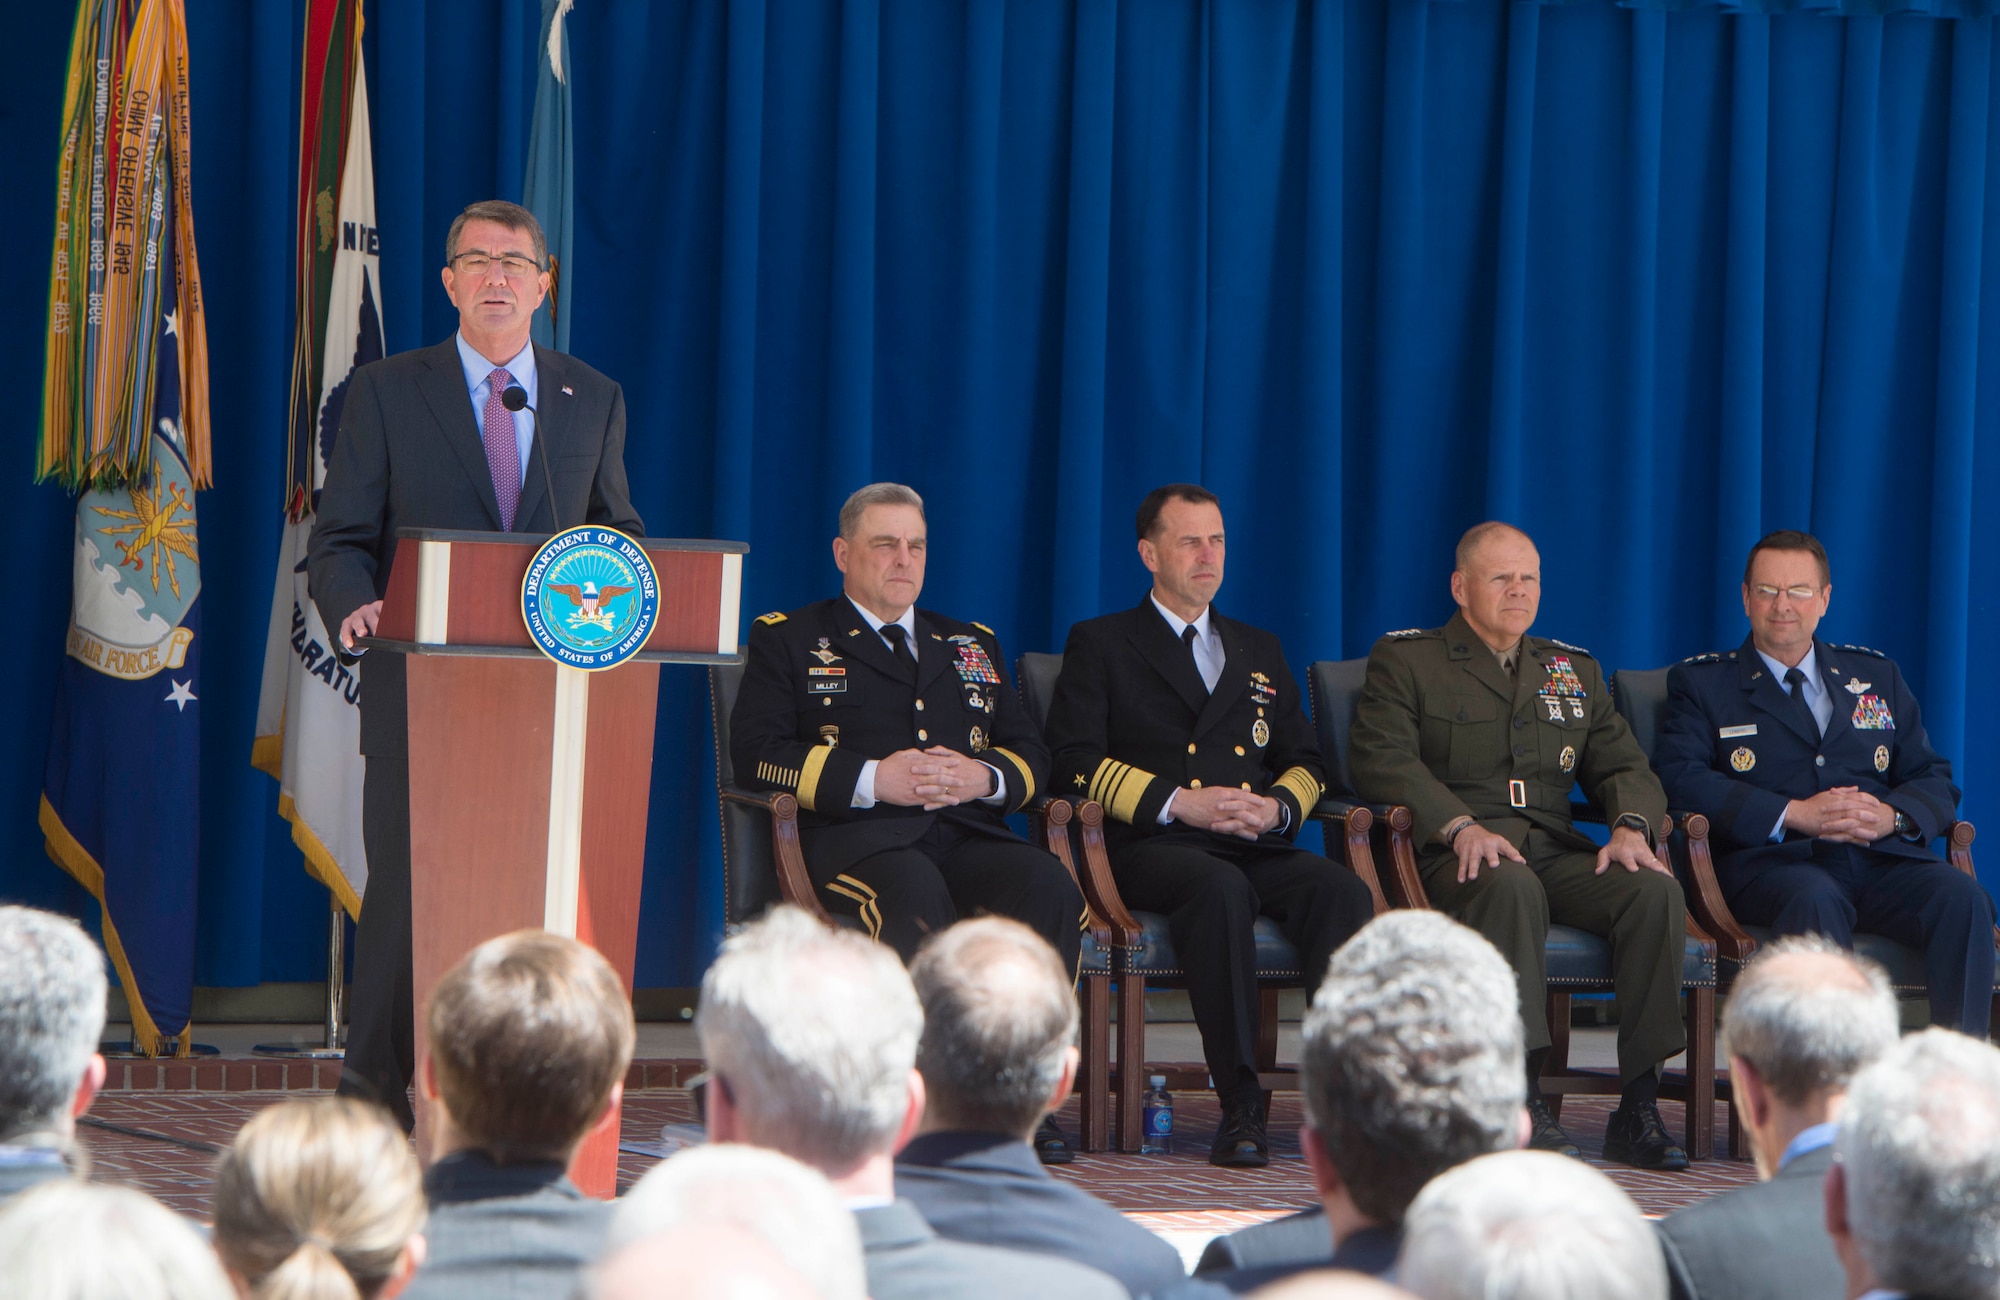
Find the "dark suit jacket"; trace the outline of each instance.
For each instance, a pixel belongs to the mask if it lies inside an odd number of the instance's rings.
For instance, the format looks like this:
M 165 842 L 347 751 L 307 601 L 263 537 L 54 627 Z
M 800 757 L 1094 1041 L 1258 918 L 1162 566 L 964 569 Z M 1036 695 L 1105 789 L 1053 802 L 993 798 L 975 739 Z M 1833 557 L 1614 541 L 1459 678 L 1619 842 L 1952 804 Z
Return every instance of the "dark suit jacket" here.
M 1023 1296 L 1038 1300 L 1111 1300 L 1128 1295 L 1124 1288 L 1108 1275 L 1062 1259 L 945 1240 L 934 1231 L 908 1201 L 899 1200 L 891 1205 L 855 1211 L 863 1246 L 870 1300 L 1015 1300 Z
M 1194 1271 L 1199 1278 L 1232 1271 L 1274 1265 L 1323 1261 L 1333 1254 L 1333 1242 L 1323 1206 L 1317 1204 L 1289 1215 L 1215 1237 L 1208 1243 Z
M 1142 1228 L 1094 1196 L 1049 1174 L 1028 1143 L 1002 1135 L 978 1133 L 935 1133 L 914 1138 L 897 1157 L 894 1177 L 898 1195 L 911 1202 L 938 1233 L 952 1240 L 1064 1257 L 1111 1274 L 1135 1296 L 1150 1295 L 1186 1277 L 1178 1252 L 1163 1239 Z
M 1856 786 L 1904 812 L 1925 840 L 1914 844 L 1892 835 L 1871 845 L 1873 851 L 1904 859 L 1937 861 L 1929 844 L 1953 818 L 1959 796 L 1948 762 L 1930 746 L 1916 700 L 1893 661 L 1867 648 L 1815 642 L 1816 664 L 1835 706 L 1824 737 L 1811 736 L 1782 685 L 1747 639 L 1737 650 L 1692 658 L 1670 669 L 1668 706 L 1660 730 L 1658 767 L 1673 806 L 1708 816 L 1719 878 L 1727 891 L 1764 865 L 1812 860 L 1815 839 L 1789 832 L 1777 845 L 1767 839 L 1789 802 L 1840 785 Z
M 496 1165 L 482 1153 L 467 1151 L 447 1156 L 435 1163 L 424 1179 L 432 1213 L 423 1231 L 429 1245 L 427 1259 L 404 1294 L 407 1300 L 570 1300 L 587 1268 L 601 1254 L 610 1224 L 611 1204 L 587 1197 L 565 1177 L 563 1166 L 551 1164 Z
M 1675 1300 L 1787 1300 L 1845 1296 L 1846 1278 L 1824 1226 L 1822 1182 L 1833 1161 L 1831 1145 L 1799 1155 L 1769 1181 L 1723 1193 L 1669 1215 L 1658 1224 Z
M 356 369 L 349 383 L 307 556 L 308 588 L 328 629 L 336 631 L 348 614 L 385 594 L 400 528 L 499 531 L 499 508 L 454 336 L 437 345 L 392 356 Z M 631 506 L 623 462 L 626 408 L 619 385 L 575 358 L 536 346 L 539 442 L 546 453 L 557 500 L 551 504 L 536 453 L 531 451 L 512 531 L 537 535 L 585 522 L 604 524 L 641 537 L 645 527 Z M 371 654 L 361 675 L 361 753 L 390 756 L 406 753 L 405 673 L 400 655 Z
M 1401 1227 L 1368 1227 L 1355 1232 L 1328 1256 L 1324 1254 L 1315 1259 L 1275 1263 L 1205 1276 L 1210 1281 L 1234 1294 L 1247 1294 L 1271 1283 L 1309 1271 L 1321 1269 L 1342 1269 L 1393 1280 L 1393 1272 L 1399 1254 L 1402 1237 Z
M 1433 850 L 1435 833 L 1458 816 L 1468 814 L 1519 849 L 1533 825 L 1574 851 L 1596 852 L 1598 845 L 1573 827 L 1570 792 L 1578 785 L 1613 818 L 1636 813 L 1658 832 L 1666 813 L 1666 799 L 1627 723 L 1615 710 L 1599 666 L 1589 652 L 1545 637 L 1523 636 L 1515 678 L 1509 681 L 1490 650 L 1457 612 L 1443 628 L 1389 633 L 1373 647 L 1350 741 L 1350 764 L 1357 792 L 1363 799 L 1411 806 L 1417 843 Z
M 1106 832 L 1114 846 L 1161 833 L 1207 840 L 1212 833 L 1156 820 L 1175 789 L 1208 786 L 1242 787 L 1275 798 L 1288 810 L 1282 831 L 1266 832 L 1262 843 L 1285 848 L 1324 792 L 1325 774 L 1315 733 L 1304 715 L 1300 693 L 1275 635 L 1211 612 L 1211 623 L 1224 645 L 1225 664 L 1213 694 L 1207 690 L 1187 648 L 1147 597 L 1136 608 L 1078 623 L 1070 631 L 1047 719 L 1054 794 L 1102 803 L 1110 819 Z
M 785 614 L 765 614 L 751 625 L 745 674 L 730 721 L 730 742 L 736 777 L 748 786 L 789 790 L 799 798 L 802 842 L 816 871 L 837 871 L 864 857 L 920 839 L 940 816 L 977 833 L 1013 838 L 1003 818 L 1043 791 L 1048 775 L 1048 753 L 1013 689 L 996 635 L 982 624 L 966 623 L 920 608 L 916 615 L 918 649 L 915 679 L 844 595 Z M 850 806 L 865 760 L 942 744 L 993 766 L 1006 777 L 1006 807 L 973 801 L 936 812 L 879 802 L 865 811 Z

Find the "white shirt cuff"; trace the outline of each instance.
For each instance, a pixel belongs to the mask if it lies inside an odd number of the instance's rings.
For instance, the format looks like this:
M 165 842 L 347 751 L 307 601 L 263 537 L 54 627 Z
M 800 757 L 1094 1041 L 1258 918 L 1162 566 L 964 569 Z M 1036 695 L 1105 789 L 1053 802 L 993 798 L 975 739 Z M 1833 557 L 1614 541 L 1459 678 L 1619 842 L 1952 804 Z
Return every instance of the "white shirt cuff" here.
M 1007 787 L 1004 774 L 995 765 L 982 763 L 994 774 L 994 792 L 988 796 L 982 797 L 981 802 L 999 806 L 1005 804 Z
M 879 766 L 879 760 L 870 759 L 866 761 L 857 780 L 851 800 L 851 806 L 856 809 L 866 809 L 871 808 L 876 805 L 875 786 L 876 773 Z
M 1779 843 L 1784 839 L 1786 826 L 1786 811 L 1782 811 L 1773 829 L 1768 838 L 1769 843 Z

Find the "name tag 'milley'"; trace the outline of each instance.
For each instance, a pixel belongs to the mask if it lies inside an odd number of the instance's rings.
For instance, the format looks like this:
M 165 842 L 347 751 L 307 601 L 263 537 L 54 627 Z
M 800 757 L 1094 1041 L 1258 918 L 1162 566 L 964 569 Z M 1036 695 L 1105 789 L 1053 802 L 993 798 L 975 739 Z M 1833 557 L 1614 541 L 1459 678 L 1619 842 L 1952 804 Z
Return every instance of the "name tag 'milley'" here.
M 1720 738 L 1726 739 L 1758 735 L 1758 724 L 1746 724 L 1719 728 L 1718 734 Z

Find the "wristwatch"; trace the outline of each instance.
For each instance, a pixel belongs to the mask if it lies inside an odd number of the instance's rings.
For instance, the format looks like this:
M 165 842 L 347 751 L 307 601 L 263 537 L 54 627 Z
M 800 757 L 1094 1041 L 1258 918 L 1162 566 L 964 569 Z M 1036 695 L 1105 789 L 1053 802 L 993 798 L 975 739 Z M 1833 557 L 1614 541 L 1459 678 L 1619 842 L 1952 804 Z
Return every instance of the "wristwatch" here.
M 1908 840 L 1917 840 L 1919 836 L 1914 825 L 1904 812 L 1896 810 L 1893 829 L 1898 836 Z
M 1651 828 L 1646 818 L 1634 813 L 1626 813 L 1617 817 L 1613 823 L 1613 828 L 1623 827 L 1631 829 L 1639 833 L 1650 843 L 1652 838 Z

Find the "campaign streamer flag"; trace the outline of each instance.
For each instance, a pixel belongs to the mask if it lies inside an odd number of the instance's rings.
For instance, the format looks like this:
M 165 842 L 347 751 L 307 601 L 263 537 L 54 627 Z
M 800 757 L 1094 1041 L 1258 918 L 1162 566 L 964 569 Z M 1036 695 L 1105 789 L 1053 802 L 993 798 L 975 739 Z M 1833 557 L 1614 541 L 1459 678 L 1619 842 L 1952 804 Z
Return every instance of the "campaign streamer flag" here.
M 57 684 L 39 820 L 50 856 L 92 892 L 103 908 L 103 938 L 127 997 L 138 1051 L 189 1055 L 197 894 L 201 587 L 194 495 L 209 476 L 205 338 L 190 196 L 187 46 L 182 0 L 82 0 L 74 33 L 65 101 L 38 476 L 80 488 L 74 525 L 72 616 Z
M 332 890 L 350 916 L 358 917 L 368 875 L 361 823 L 364 763 L 358 752 L 361 662 L 343 662 L 307 591 L 306 554 L 350 376 L 355 368 L 384 355 L 379 293 L 380 266 L 358 0 L 312 0 L 307 13 L 306 75 L 301 122 L 298 276 L 288 501 L 275 578 L 252 763 L 280 781 L 279 811 L 289 821 L 309 873 Z
M 572 262 L 574 193 L 571 78 L 565 22 L 574 0 L 543 0 L 538 80 L 523 186 L 523 203 L 542 225 L 549 253 L 550 291 L 532 320 L 533 341 L 567 353 L 573 300 Z

